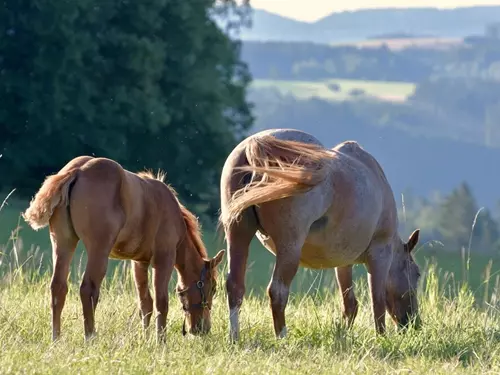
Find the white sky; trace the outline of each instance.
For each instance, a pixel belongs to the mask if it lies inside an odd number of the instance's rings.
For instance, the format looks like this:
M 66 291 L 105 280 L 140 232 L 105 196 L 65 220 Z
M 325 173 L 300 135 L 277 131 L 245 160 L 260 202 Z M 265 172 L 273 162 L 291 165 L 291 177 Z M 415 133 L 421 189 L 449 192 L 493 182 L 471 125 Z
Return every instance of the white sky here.
M 500 5 L 500 0 L 485 0 L 481 1 L 461 0 L 382 0 L 351 0 L 343 2 L 339 0 L 250 0 L 251 7 L 262 9 L 288 17 L 304 21 L 314 21 L 327 15 L 335 11 L 352 10 L 366 8 L 405 7 L 427 7 L 450 8 L 463 6 L 486 5 Z M 339 5 L 342 3 L 347 5 Z

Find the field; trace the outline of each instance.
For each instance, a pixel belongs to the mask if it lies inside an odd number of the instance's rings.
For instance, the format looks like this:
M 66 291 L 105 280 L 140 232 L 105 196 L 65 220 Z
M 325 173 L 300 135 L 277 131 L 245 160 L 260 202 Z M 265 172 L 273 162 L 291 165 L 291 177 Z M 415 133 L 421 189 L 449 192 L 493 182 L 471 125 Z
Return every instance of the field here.
M 319 82 L 311 81 L 287 81 L 256 79 L 251 86 L 256 89 L 263 88 L 275 88 L 283 95 L 289 94 L 294 96 L 299 99 L 308 99 L 313 97 L 317 97 L 326 100 L 336 101 L 343 100 L 352 100 L 356 98 L 370 98 L 388 101 L 404 101 L 415 91 L 415 85 L 411 83 L 401 82 L 368 81 L 356 80 L 332 79 Z
M 331 46 L 354 46 L 360 48 L 379 48 L 385 45 L 392 50 L 400 50 L 408 48 L 442 49 L 448 49 L 463 44 L 463 38 L 452 38 L 430 37 L 420 37 L 418 38 L 392 38 L 370 39 L 347 43 L 332 43 Z
M 357 267 L 357 292 L 361 308 L 353 330 L 347 330 L 341 322 L 341 306 L 332 272 L 300 271 L 294 282 L 292 295 L 287 310 L 289 337 L 284 340 L 275 340 L 272 331 L 272 319 L 267 298 L 262 293 L 269 279 L 274 258 L 256 242 L 252 245 L 247 283 L 249 290 L 241 314 L 242 341 L 236 345 L 229 344 L 227 338 L 227 311 L 224 288 L 220 287 L 213 311 L 213 328 L 209 337 L 188 339 L 181 336 L 182 309 L 172 293 L 168 323 L 169 334 L 166 345 L 157 345 L 154 340 L 154 329 L 147 338 L 140 327 L 129 263 L 112 261 L 102 293 L 96 317 L 98 338 L 84 345 L 82 316 L 78 289 L 86 258 L 80 247 L 74 263 L 69 293 L 63 316 L 63 335 L 60 342 L 52 344 L 50 334 L 49 284 L 50 250 L 47 231 L 33 232 L 18 217 L 26 202 L 13 202 L 0 213 L 0 242 L 5 244 L 0 255 L 0 365 L 3 373 L 176 373 L 183 374 L 270 373 L 330 374 L 343 373 L 500 373 L 500 332 L 498 260 L 494 260 L 487 273 L 489 258 L 471 256 L 469 270 L 461 255 L 436 250 L 435 256 L 428 244 L 418 251 L 418 262 L 424 269 L 420 295 L 424 325 L 422 330 L 399 335 L 391 325 L 387 337 L 377 337 L 374 333 L 365 275 L 362 267 Z M 208 228 L 205 237 L 211 256 L 223 245 Z M 470 287 L 461 287 L 461 281 L 469 279 Z M 224 269 L 219 285 L 223 285 Z M 18 222 L 23 228 L 16 232 Z

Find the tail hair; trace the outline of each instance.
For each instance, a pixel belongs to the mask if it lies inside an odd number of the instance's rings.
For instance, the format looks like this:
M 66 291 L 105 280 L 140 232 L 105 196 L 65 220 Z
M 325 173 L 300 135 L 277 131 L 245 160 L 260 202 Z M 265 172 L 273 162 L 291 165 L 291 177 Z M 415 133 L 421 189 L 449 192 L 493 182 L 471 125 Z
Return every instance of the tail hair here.
M 60 173 L 47 177 L 41 187 L 32 200 L 29 207 L 22 215 L 23 219 L 35 230 L 38 230 L 47 226 L 54 211 L 59 206 L 66 206 L 69 202 L 69 192 L 71 184 L 76 178 L 78 169 L 76 168 L 63 173 Z
M 248 207 L 300 194 L 308 191 L 323 181 L 329 173 L 331 160 L 333 156 L 332 150 L 328 150 L 319 145 L 287 140 L 280 140 L 271 135 L 249 138 L 246 149 L 247 166 L 238 167 L 239 170 L 253 173 L 250 183 L 235 192 L 228 205 L 221 213 L 220 222 L 226 227 L 237 221 L 242 212 Z

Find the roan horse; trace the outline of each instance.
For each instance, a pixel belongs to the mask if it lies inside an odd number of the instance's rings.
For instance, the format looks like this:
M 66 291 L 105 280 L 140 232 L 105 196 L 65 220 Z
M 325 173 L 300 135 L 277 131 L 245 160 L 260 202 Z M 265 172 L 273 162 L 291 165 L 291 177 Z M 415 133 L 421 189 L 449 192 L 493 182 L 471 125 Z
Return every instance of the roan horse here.
M 155 300 L 157 339 L 163 341 L 168 309 L 168 286 L 174 267 L 178 273 L 177 292 L 185 312 L 183 333 L 204 334 L 210 330 L 210 311 L 216 287 L 217 267 L 223 257 L 224 251 L 220 251 L 214 258 L 208 260 L 196 217 L 180 203 L 174 190 L 163 182 L 164 175 L 155 176 L 148 172 L 132 173 L 124 169 L 116 162 L 108 159 L 82 156 L 72 160 L 56 174 L 47 178 L 23 215 L 25 219 L 35 231 L 49 225 L 53 252 L 53 275 L 51 283 L 52 331 L 54 341 L 61 335 L 61 315 L 68 289 L 67 282 L 70 264 L 78 242 L 82 241 L 86 248 L 88 259 L 80 290 L 83 311 L 85 340 L 95 335 L 94 314 L 98 303 L 101 283 L 106 274 L 108 259 L 132 260 L 133 270 L 143 328 L 148 328 L 153 310 L 153 302 L 148 285 L 148 267 L 152 265 Z
M 343 316 L 350 328 L 357 314 L 358 303 L 353 290 L 351 265 L 363 263 L 367 267 L 376 332 L 384 335 L 386 309 L 399 327 L 405 327 L 412 321 L 417 328 L 420 324 L 416 292 L 420 273 L 411 253 L 418 242 L 419 230 L 414 231 L 406 243 L 397 235 L 398 223 L 396 205 L 391 188 L 378 162 L 357 143 L 352 141 L 344 142 L 329 150 L 323 147 L 317 139 L 304 132 L 291 129 L 274 129 L 255 134 L 242 141 L 226 159 L 221 178 L 221 209 L 220 222 L 223 226 L 228 247 L 229 270 L 226 283 L 230 318 L 230 338 L 235 342 L 239 337 L 239 312 L 245 292 L 244 281 L 250 241 L 255 233 L 263 245 L 276 256 L 276 263 L 268 289 L 276 337 L 280 338 L 286 336 L 285 309 L 289 295 L 289 289 L 299 265 L 314 269 L 336 268 L 337 280 L 342 293 L 344 307 Z

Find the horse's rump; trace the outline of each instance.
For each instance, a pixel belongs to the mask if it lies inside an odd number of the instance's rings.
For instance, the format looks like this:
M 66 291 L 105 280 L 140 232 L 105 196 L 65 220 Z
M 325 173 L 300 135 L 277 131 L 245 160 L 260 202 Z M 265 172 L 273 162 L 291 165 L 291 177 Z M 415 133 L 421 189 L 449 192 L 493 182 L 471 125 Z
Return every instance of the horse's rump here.
M 264 135 L 248 139 L 245 150 L 248 165 L 235 168 L 243 171 L 252 172 L 251 182 L 234 192 L 228 204 L 222 212 L 221 219 L 222 224 L 226 227 L 237 220 L 239 216 L 246 208 L 267 202 L 292 196 L 309 191 L 323 181 L 330 171 L 329 162 L 333 156 L 332 151 L 325 149 L 319 145 L 279 139 L 271 135 Z

